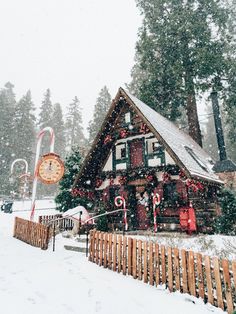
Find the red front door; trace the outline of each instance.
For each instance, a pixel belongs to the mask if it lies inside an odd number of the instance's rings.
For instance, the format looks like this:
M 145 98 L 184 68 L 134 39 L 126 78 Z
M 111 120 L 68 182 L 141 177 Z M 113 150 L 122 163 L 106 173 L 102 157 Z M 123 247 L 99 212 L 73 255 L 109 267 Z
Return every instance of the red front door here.
M 131 142 L 130 143 L 130 160 L 131 168 L 140 167 L 144 166 L 143 149 L 143 140 L 135 140 Z

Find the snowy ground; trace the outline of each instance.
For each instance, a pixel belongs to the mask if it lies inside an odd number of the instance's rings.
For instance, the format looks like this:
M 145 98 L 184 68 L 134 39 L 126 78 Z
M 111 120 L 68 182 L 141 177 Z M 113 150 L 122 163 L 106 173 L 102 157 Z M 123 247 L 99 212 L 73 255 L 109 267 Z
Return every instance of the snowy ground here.
M 15 204 L 13 214 L 0 213 L 0 303 L 1 313 L 8 314 L 55 314 L 82 313 L 91 314 L 95 313 L 108 314 L 112 313 L 117 314 L 125 313 L 146 314 L 150 313 L 167 314 L 179 313 L 184 314 L 223 313 L 222 311 L 209 305 L 205 305 L 202 300 L 178 293 L 170 293 L 161 287 L 153 287 L 133 279 L 100 267 L 87 261 L 84 254 L 65 250 L 63 245 L 72 239 L 65 239 L 59 234 L 56 239 L 56 251 L 52 252 L 52 246 L 46 252 L 30 246 L 12 237 L 14 216 L 29 218 L 29 212 L 21 210 L 20 204 Z M 43 214 L 52 214 L 53 210 L 45 210 Z M 36 210 L 36 216 L 43 213 Z

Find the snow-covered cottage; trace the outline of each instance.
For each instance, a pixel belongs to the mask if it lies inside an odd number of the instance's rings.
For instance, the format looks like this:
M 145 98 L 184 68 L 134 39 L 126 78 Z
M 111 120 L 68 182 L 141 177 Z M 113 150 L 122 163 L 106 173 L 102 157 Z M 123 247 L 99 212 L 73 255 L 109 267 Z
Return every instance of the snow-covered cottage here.
M 217 202 L 217 191 L 222 182 L 212 169 L 214 164 L 210 156 L 188 135 L 181 130 L 177 126 L 120 87 L 103 123 L 100 131 L 97 135 L 74 184 L 73 191 L 74 196 L 80 195 L 93 199 L 95 211 L 103 209 L 111 211 L 117 208 L 114 202 L 115 197 L 119 195 L 124 197 L 127 202 L 129 229 L 152 229 L 155 215 L 157 220 L 158 230 L 184 230 L 188 229 L 193 231 L 206 232 L 211 230 L 213 220 L 219 210 Z M 114 228 L 122 228 L 122 213 L 118 213 L 109 216 L 110 226 Z

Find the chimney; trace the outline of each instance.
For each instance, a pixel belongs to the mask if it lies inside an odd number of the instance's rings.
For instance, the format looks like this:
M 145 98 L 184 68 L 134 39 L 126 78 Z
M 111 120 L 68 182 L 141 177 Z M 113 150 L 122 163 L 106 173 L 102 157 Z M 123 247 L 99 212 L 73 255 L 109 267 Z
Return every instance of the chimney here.
M 234 188 L 236 187 L 236 165 L 231 160 L 227 159 L 223 130 L 222 126 L 220 110 L 219 109 L 218 96 L 216 91 L 212 91 L 211 95 L 213 114 L 215 126 L 217 141 L 219 154 L 219 158 L 220 160 L 216 162 L 213 168 L 213 171 L 217 173 L 222 180 L 224 181 L 226 186 Z

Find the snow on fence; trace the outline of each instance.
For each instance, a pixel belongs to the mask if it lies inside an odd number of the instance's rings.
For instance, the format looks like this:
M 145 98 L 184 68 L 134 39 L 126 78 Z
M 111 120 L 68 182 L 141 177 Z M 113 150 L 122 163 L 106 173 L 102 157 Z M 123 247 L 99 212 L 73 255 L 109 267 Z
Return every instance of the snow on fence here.
M 69 218 L 67 218 L 59 219 L 63 217 L 62 214 L 58 214 L 56 215 L 45 215 L 39 216 L 39 223 L 43 224 L 44 225 L 52 225 L 54 222 L 55 220 L 56 227 L 57 227 L 61 230 L 72 230 L 74 225 L 74 223 L 73 219 Z
M 39 248 L 43 249 L 47 250 L 50 237 L 50 227 L 42 225 L 42 224 L 34 222 L 17 217 L 15 217 L 14 233 L 13 234 L 14 237 L 31 245 L 37 247 L 41 247 Z
M 166 247 L 156 243 L 139 240 L 124 236 L 91 230 L 90 235 L 89 260 L 99 265 L 109 269 L 133 276 L 134 279 L 142 280 L 151 285 L 166 285 L 171 292 L 175 291 L 179 291 L 183 293 L 188 293 L 193 296 L 202 298 L 206 302 L 208 302 L 215 306 L 227 311 L 231 314 L 236 306 L 236 261 L 230 262 L 225 259 L 220 260 L 216 257 L 203 256 L 202 254 L 191 251 L 181 250 L 177 248 Z

